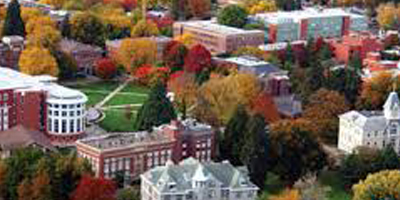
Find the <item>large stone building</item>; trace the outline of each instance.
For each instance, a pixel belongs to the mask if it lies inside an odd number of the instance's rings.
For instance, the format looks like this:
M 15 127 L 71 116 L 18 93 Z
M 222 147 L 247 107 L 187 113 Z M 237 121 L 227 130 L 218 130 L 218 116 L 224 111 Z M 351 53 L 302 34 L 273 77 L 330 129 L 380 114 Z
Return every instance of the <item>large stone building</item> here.
M 264 44 L 264 32 L 259 30 L 245 30 L 217 24 L 216 22 L 210 21 L 190 21 L 186 22 L 175 22 L 173 26 L 173 32 L 174 36 L 179 36 L 185 34 L 189 34 L 193 36 L 194 42 L 204 45 L 207 49 L 213 53 L 229 53 L 234 51 L 241 47 L 251 46 L 253 47 L 257 47 Z
M 181 121 L 173 121 L 169 124 L 164 125 L 154 128 L 152 132 L 109 133 L 110 134 L 83 139 L 76 142 L 77 149 L 79 156 L 86 158 L 89 160 L 97 176 L 109 178 L 114 177 L 117 172 L 123 172 L 131 180 L 138 178 L 140 174 L 156 166 L 163 165 L 171 159 L 177 162 L 188 157 L 194 157 L 202 161 L 210 161 L 214 156 L 215 143 L 214 132 L 210 126 L 199 123 L 191 119 Z
M 0 131 L 6 130 L 17 125 L 22 125 L 28 129 L 40 131 L 44 132 L 54 145 L 70 145 L 78 138 L 84 134 L 85 128 L 85 105 L 87 98 L 83 93 L 62 86 L 55 83 L 56 78 L 47 75 L 35 76 L 30 76 L 8 68 L 0 67 Z
M 364 31 L 368 29 L 367 18 L 361 15 L 350 13 L 340 8 L 325 9 L 313 8 L 307 8 L 307 9 L 296 11 L 280 11 L 272 13 L 266 13 L 256 14 L 250 18 L 254 21 L 260 21 L 264 23 L 266 32 L 265 36 L 266 41 L 273 43 L 280 42 L 302 40 L 306 40 L 310 38 L 316 38 L 320 37 L 327 38 L 337 38 L 347 34 L 350 30 L 357 31 Z
M 227 161 L 220 163 L 208 162 L 202 163 L 197 160 L 192 158 L 188 158 L 176 165 L 169 161 L 163 166 L 156 167 L 148 171 L 141 176 L 141 199 L 144 200 L 253 200 L 257 198 L 257 191 L 260 189 L 250 181 L 246 168 L 236 168 Z
M 357 149 L 357 147 L 362 146 L 370 147 L 380 149 L 390 145 L 392 146 L 397 153 L 400 153 L 400 103 L 399 98 L 396 92 L 391 92 L 383 107 L 383 111 L 350 111 L 340 116 L 339 115 L 340 120 L 339 135 L 338 148 L 348 153 L 350 153 Z

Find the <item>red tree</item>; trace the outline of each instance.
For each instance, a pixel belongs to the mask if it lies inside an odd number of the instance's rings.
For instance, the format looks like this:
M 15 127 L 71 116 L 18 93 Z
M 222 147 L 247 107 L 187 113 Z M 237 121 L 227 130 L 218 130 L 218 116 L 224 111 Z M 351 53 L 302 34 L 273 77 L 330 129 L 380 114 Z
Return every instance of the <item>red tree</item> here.
M 113 61 L 109 58 L 100 58 L 102 59 L 97 60 L 95 64 L 95 74 L 99 77 L 103 79 L 109 79 L 115 76 L 117 72 L 117 70 L 116 66 Z
M 197 44 L 192 47 L 185 58 L 185 63 L 184 67 L 185 71 L 190 72 L 198 73 L 202 71 L 204 69 L 211 67 L 211 54 L 205 47 L 200 44 Z
M 264 92 L 260 94 L 254 99 L 253 99 L 250 105 L 251 110 L 256 113 L 259 114 L 263 115 L 266 121 L 270 123 L 279 120 L 280 117 L 276 106 L 271 95 L 267 93 Z
M 164 50 L 163 55 L 163 60 L 166 66 L 170 68 L 172 72 L 177 71 L 182 69 L 184 65 L 185 57 L 187 55 L 188 51 L 185 45 L 184 46 L 181 42 L 175 41 L 173 41 L 175 40 L 168 42 Z
M 87 176 L 83 176 L 74 192 L 73 192 L 72 196 L 72 200 L 115 200 L 116 198 L 116 192 L 117 188 L 115 183 L 113 181 L 102 178 L 95 178 L 85 175 Z

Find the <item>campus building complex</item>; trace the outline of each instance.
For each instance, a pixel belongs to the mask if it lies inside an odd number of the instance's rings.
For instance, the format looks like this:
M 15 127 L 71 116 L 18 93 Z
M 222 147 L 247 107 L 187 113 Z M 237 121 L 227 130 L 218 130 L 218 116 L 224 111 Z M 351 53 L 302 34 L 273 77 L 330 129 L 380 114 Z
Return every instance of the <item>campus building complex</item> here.
M 350 153 L 357 149 L 360 146 L 365 146 L 380 149 L 390 145 L 392 146 L 397 153 L 400 153 L 400 102 L 396 92 L 391 92 L 383 107 L 383 111 L 350 111 L 340 116 L 339 115 L 340 120 L 339 135 L 338 148 L 346 152 Z
M 264 32 L 259 30 L 246 30 L 220 25 L 215 22 L 209 21 L 189 21 L 187 22 L 175 22 L 173 26 L 173 30 L 174 36 L 178 36 L 184 34 L 188 34 L 192 35 L 195 42 L 203 45 L 209 50 L 214 53 L 228 53 L 236 50 L 240 47 L 250 46 L 257 47 L 264 43 Z
M 71 144 L 83 134 L 85 130 L 85 105 L 87 98 L 83 93 L 59 85 L 53 82 L 57 79 L 48 75 L 32 76 L 24 74 L 9 68 L 0 67 L 0 131 L 6 130 L 17 125 L 22 125 L 29 129 L 44 132 L 54 145 L 67 145 Z
M 280 12 L 256 14 L 250 18 L 254 21 L 261 21 L 265 26 L 266 33 L 265 36 L 266 41 L 271 43 L 280 42 L 302 40 L 306 40 L 310 38 L 316 38 L 320 37 L 327 38 L 336 38 L 348 34 L 349 31 L 364 31 L 368 29 L 367 18 L 363 16 L 346 12 L 346 11 L 340 8 L 324 9 L 312 8 L 308 8 L 304 10 L 286 12 L 278 11 Z
M 183 121 L 173 121 L 169 124 L 159 126 L 154 128 L 151 132 L 145 131 L 141 132 L 119 133 L 111 133 L 101 136 L 91 137 L 77 141 L 76 144 L 79 156 L 86 158 L 89 160 L 97 176 L 109 178 L 114 177 L 117 172 L 122 172 L 132 180 L 139 177 L 140 174 L 156 166 L 163 165 L 169 160 L 177 162 L 188 157 L 194 157 L 202 161 L 210 161 L 214 156 L 214 148 L 215 144 L 214 137 L 214 131 L 207 125 L 198 123 L 192 119 L 188 119 Z
M 226 161 L 220 163 L 208 162 L 202 163 L 193 158 L 188 158 L 176 165 L 169 161 L 163 166 L 156 167 L 141 175 L 141 200 L 214 200 L 253 200 L 257 198 L 258 187 L 251 182 L 246 169 L 242 168 L 236 168 Z

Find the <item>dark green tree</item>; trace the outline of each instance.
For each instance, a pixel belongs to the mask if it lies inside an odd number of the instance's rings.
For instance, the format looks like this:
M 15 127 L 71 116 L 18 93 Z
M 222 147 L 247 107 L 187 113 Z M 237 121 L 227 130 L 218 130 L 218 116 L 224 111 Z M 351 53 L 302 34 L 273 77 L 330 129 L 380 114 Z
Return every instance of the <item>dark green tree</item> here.
M 396 169 L 400 168 L 400 160 L 397 154 L 393 148 L 392 146 L 388 146 L 380 151 L 379 154 L 379 158 L 377 162 L 378 164 L 380 169 Z
M 52 53 L 52 54 L 56 60 L 58 66 L 60 71 L 58 77 L 62 80 L 72 79 L 75 78 L 77 70 L 77 65 L 76 61 L 71 55 L 66 53 L 62 51 L 57 50 L 53 50 Z
M 268 156 L 267 156 L 269 144 L 269 140 L 267 126 L 264 117 L 258 114 L 250 118 L 248 122 L 246 127 L 245 138 L 240 156 L 242 163 L 246 165 L 249 170 L 251 180 L 259 187 L 263 188 L 268 167 Z
M 115 173 L 115 177 L 113 178 L 114 184 L 115 182 L 118 188 L 123 188 L 125 183 L 125 176 L 124 171 L 118 171 Z
M 322 61 L 328 60 L 332 58 L 332 52 L 328 44 L 324 44 L 318 53 L 319 55 L 319 59 Z
M 360 56 L 358 52 L 357 54 L 356 52 L 352 54 L 348 64 L 349 68 L 353 69 L 354 70 L 359 73 L 362 71 L 362 61 Z
M 173 106 L 169 99 L 166 97 L 166 93 L 165 86 L 160 82 L 153 87 L 151 91 L 148 99 L 142 106 L 139 110 L 137 116 L 134 126 L 136 130 L 151 130 L 154 126 L 158 126 L 164 124 L 169 123 L 171 120 L 176 119 L 176 114 Z
M 353 106 L 356 102 L 357 98 L 359 94 L 360 88 L 362 81 L 360 74 L 353 69 L 349 68 L 345 69 L 341 68 L 330 71 L 326 87 L 332 90 L 333 90 L 337 91 L 341 93 L 345 96 L 347 101 Z
M 326 155 L 316 138 L 310 132 L 302 130 L 296 127 L 283 131 L 273 132 L 274 137 L 271 140 L 271 151 L 274 151 L 271 155 L 271 164 L 273 167 L 273 171 L 283 179 L 289 182 L 293 182 L 297 180 L 301 177 L 310 172 L 314 172 L 322 169 L 326 163 Z
M 117 193 L 117 195 L 116 200 L 140 200 L 140 191 L 139 191 L 136 189 L 131 187 L 127 187 L 127 188 L 120 189 Z
M 63 19 L 61 22 L 60 27 L 61 35 L 65 38 L 70 38 L 71 36 L 71 31 L 70 16 L 68 13 Z
M 244 27 L 246 25 L 248 13 L 247 12 L 245 9 L 237 5 L 230 5 L 225 7 L 218 13 L 217 20 L 219 24 L 230 26 L 240 28 Z
M 223 140 L 220 145 L 221 149 L 221 158 L 225 160 L 229 160 L 233 165 L 241 165 L 242 163 L 240 159 L 241 151 L 244 144 L 245 134 L 246 130 L 246 126 L 249 117 L 245 107 L 243 105 L 239 105 L 231 118 L 226 126 L 223 137 Z
M 4 22 L 2 33 L 3 36 L 18 35 L 24 37 L 25 37 L 26 32 L 25 31 L 25 26 L 21 16 L 20 4 L 19 4 L 18 0 L 12 0 L 8 6 L 6 16 Z
M 71 38 L 83 43 L 100 46 L 100 47 L 104 47 L 105 45 L 106 32 L 106 28 L 98 17 L 93 14 L 84 12 L 86 13 L 75 14 L 71 21 Z

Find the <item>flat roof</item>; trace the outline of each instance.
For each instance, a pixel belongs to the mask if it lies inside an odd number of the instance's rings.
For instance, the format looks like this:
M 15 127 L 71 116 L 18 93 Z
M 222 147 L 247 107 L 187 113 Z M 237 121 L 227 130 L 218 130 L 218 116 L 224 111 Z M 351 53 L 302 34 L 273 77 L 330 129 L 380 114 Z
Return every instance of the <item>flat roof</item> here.
M 194 21 L 180 22 L 176 22 L 185 26 L 197 28 L 209 31 L 210 32 L 212 32 L 227 35 L 241 34 L 256 33 L 261 33 L 263 34 L 265 32 L 258 30 L 247 30 L 236 28 L 218 24 L 215 22 L 211 20 L 204 20 L 200 21 Z

